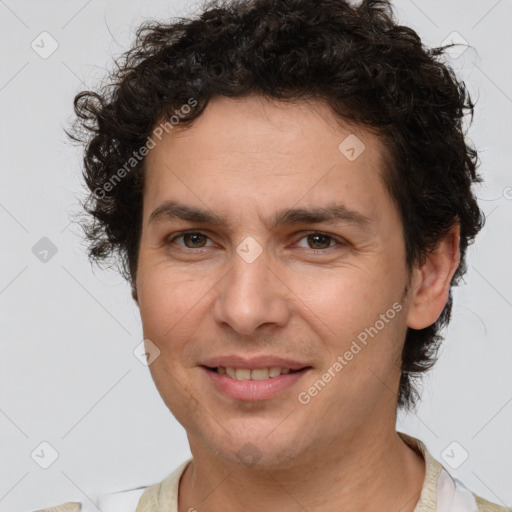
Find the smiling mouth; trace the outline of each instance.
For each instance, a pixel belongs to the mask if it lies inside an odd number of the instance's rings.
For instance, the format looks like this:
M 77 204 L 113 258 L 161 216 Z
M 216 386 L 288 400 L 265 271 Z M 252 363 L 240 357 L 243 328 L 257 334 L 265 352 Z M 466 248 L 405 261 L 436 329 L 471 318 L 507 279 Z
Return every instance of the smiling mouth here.
M 272 379 L 284 375 L 298 373 L 310 368 L 312 367 L 305 367 L 301 369 L 293 370 L 289 368 L 274 367 L 268 368 L 249 369 L 245 368 L 237 368 L 225 367 L 219 366 L 221 367 L 204 367 L 208 370 L 228 377 L 235 380 L 246 381 L 252 380 L 255 381 L 260 381 Z

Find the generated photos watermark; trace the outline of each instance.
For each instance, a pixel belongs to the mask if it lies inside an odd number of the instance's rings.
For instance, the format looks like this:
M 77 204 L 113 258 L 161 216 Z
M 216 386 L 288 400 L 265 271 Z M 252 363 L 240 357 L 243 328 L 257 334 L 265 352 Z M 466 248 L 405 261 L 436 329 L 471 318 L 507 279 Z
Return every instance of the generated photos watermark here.
M 327 384 L 341 372 L 368 343 L 370 337 L 372 340 L 404 307 L 396 301 L 385 313 L 380 315 L 379 319 L 371 326 L 366 328 L 358 334 L 357 340 L 353 340 L 349 349 L 345 351 L 343 355 L 339 355 L 336 359 L 315 383 L 306 390 L 298 393 L 298 400 L 301 404 L 306 405 L 325 388 Z
M 98 187 L 94 190 L 93 194 L 96 199 L 104 199 L 115 187 L 125 177 L 148 155 L 149 151 L 155 147 L 157 143 L 155 140 L 161 141 L 164 134 L 168 134 L 180 123 L 182 119 L 192 111 L 198 104 L 197 100 L 193 98 L 189 98 L 187 103 L 183 104 L 180 108 L 175 110 L 175 115 L 173 115 L 166 121 L 161 123 L 152 131 L 152 135 L 148 136 L 145 143 L 137 150 L 133 152 L 131 157 L 100 187 Z

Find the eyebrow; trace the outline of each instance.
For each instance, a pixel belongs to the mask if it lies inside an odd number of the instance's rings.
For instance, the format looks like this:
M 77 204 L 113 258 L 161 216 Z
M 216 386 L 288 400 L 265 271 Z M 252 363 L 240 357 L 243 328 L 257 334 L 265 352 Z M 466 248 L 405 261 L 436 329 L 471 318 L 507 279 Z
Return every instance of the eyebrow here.
M 287 209 L 277 212 L 267 224 L 272 228 L 284 225 L 347 222 L 363 227 L 367 226 L 372 223 L 370 218 L 341 204 L 332 203 L 326 206 L 303 208 Z M 148 224 L 169 221 L 175 219 L 215 226 L 229 226 L 228 220 L 221 216 L 209 210 L 183 204 L 176 201 L 166 201 L 156 208 L 149 217 Z

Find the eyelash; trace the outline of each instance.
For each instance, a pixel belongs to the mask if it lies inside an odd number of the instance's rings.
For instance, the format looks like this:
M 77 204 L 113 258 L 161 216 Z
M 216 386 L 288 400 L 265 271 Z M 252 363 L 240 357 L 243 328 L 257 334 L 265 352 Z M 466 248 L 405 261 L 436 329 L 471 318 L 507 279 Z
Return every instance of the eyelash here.
M 313 235 L 319 235 L 327 238 L 336 243 L 335 244 L 323 249 L 305 249 L 307 252 L 315 254 L 322 253 L 326 253 L 328 249 L 332 249 L 336 244 L 339 246 L 347 246 L 346 242 L 333 235 L 319 231 L 310 231 L 305 233 L 298 241 L 302 240 L 307 237 Z M 200 231 L 185 231 L 176 234 L 172 238 L 168 239 L 167 244 L 168 245 L 172 243 L 176 240 L 188 234 L 199 234 L 204 236 L 209 239 L 208 235 Z M 178 246 L 185 250 L 192 251 L 198 251 L 203 250 L 208 248 L 206 247 L 195 248 L 190 248 L 183 246 Z

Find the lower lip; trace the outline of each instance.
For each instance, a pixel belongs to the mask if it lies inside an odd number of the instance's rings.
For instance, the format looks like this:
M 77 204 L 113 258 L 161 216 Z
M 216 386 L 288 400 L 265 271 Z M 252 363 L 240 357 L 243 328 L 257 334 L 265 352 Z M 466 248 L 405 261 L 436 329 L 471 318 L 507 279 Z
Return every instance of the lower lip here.
M 304 369 L 296 372 L 282 375 L 264 380 L 236 380 L 224 374 L 220 374 L 204 367 L 202 367 L 214 384 L 216 388 L 231 399 L 242 401 L 256 401 L 270 399 L 294 385 L 309 369 Z

